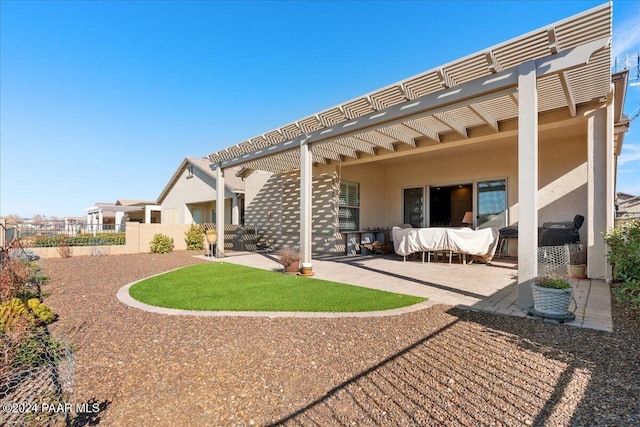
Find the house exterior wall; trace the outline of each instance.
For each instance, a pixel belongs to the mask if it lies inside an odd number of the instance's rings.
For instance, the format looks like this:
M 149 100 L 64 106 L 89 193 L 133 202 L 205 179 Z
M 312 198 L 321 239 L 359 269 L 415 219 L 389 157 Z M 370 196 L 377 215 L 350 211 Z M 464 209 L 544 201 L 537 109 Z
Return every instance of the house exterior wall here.
M 298 248 L 300 233 L 300 181 L 298 172 L 293 172 L 280 175 L 261 172 L 255 172 L 245 179 L 246 186 L 245 195 L 245 225 L 249 228 L 255 228 L 258 236 L 258 241 L 265 240 L 277 248 L 287 246 Z M 335 173 L 329 172 L 314 176 L 312 184 L 312 246 L 314 251 L 323 253 L 336 251 L 336 239 L 341 236 L 336 233 L 337 227 L 337 206 L 338 182 Z
M 456 152 L 455 156 L 443 156 L 430 160 L 413 160 L 413 156 L 406 157 L 406 162 L 373 162 L 350 166 L 344 162 L 341 166 L 325 165 L 313 168 L 313 251 L 319 253 L 333 252 L 344 253 L 344 236 L 338 232 L 338 196 L 340 179 L 355 182 L 360 184 L 360 228 L 392 227 L 403 223 L 403 188 L 464 184 L 496 179 L 507 179 L 507 193 L 508 225 L 518 224 L 518 169 L 516 139 L 512 138 L 499 146 L 485 150 L 475 147 L 467 153 Z M 539 146 L 539 224 L 550 221 L 570 222 L 577 213 L 587 217 L 587 150 L 586 135 L 566 135 L 557 132 L 541 135 Z M 278 246 L 299 244 L 299 181 L 297 172 L 283 175 L 255 172 L 246 179 L 246 225 L 262 231 L 269 242 Z M 587 242 L 586 229 L 583 225 L 581 231 L 581 241 Z
M 204 210 L 204 214 L 203 218 L 205 222 L 211 222 L 211 210 L 215 208 L 216 202 L 216 186 L 215 179 L 195 167 L 193 167 L 193 176 L 189 177 L 186 167 L 182 170 L 179 177 L 161 202 L 161 222 L 164 224 L 189 224 L 193 223 L 192 207 L 195 206 Z M 225 223 L 231 223 L 231 199 L 225 200 Z M 233 194 L 227 190 L 225 196 L 229 198 L 233 197 Z

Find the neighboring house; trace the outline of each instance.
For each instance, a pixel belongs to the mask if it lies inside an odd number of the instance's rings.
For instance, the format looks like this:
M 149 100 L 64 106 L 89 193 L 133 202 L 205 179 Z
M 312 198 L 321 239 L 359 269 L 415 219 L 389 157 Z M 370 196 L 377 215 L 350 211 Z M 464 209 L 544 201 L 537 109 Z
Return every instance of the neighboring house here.
M 160 207 L 152 201 L 119 199 L 114 203 L 97 202 L 94 206 L 85 209 L 87 212 L 87 217 L 86 226 L 89 231 L 124 231 L 124 225 L 127 221 L 143 223 L 160 223 Z
M 182 162 L 158 198 L 156 204 L 161 207 L 161 223 L 166 224 L 192 224 L 215 223 L 216 219 L 217 194 L 216 187 L 216 177 L 210 168 L 211 162 L 205 159 L 187 157 Z M 234 173 L 229 173 L 227 177 L 224 192 L 224 212 L 225 224 L 242 224 L 244 219 L 244 183 L 242 178 L 236 177 Z
M 618 218 L 629 218 L 640 217 L 640 196 L 636 196 L 626 193 L 620 192 L 616 194 L 616 213 Z
M 218 190 L 226 192 L 226 181 L 245 176 L 246 225 L 256 227 L 260 233 L 270 229 L 279 244 L 291 243 L 300 248 L 302 262 L 311 262 L 312 252 L 343 252 L 345 230 L 395 226 L 406 222 L 425 227 L 458 224 L 467 210 L 474 212 L 474 227 L 517 225 L 519 229 L 518 250 L 519 306 L 532 305 L 529 285 L 537 274 L 538 226 L 547 221 L 571 221 L 577 213 L 586 217 L 580 238 L 588 248 L 588 276 L 611 279 L 602 233 L 614 226 L 615 157 L 620 151 L 627 126 L 622 112 L 628 76 L 627 71 L 611 75 L 612 4 L 608 3 L 362 96 L 209 155 Z M 219 234 L 228 215 L 224 213 L 223 221 L 218 220 Z

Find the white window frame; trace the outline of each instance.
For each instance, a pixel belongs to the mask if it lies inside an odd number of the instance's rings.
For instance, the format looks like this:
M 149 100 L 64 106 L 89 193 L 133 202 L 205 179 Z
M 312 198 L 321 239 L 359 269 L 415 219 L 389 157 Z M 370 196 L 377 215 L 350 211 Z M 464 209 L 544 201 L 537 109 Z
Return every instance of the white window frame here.
M 340 232 L 344 232 L 355 231 L 360 228 L 360 184 L 356 182 L 344 180 L 341 180 L 339 185 L 338 204 L 338 226 Z M 357 227 L 354 229 L 343 229 L 340 225 L 340 209 L 343 208 L 350 209 L 356 213 L 356 223 Z M 340 202 L 343 189 L 343 185 L 347 185 L 347 190 L 351 186 L 355 187 L 356 191 L 356 205 L 352 204 L 344 204 Z

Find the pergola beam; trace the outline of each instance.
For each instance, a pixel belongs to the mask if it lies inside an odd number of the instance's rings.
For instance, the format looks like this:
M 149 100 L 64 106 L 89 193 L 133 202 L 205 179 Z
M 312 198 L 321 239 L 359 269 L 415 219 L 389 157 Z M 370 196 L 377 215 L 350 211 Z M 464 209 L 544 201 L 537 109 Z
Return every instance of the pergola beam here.
M 445 89 L 424 95 L 416 99 L 400 103 L 381 111 L 375 111 L 330 127 L 313 131 L 307 136 L 300 136 L 251 153 L 244 154 L 221 162 L 222 167 L 227 168 L 259 158 L 298 148 L 302 141 L 312 144 L 338 140 L 346 137 L 355 136 L 366 140 L 362 135 L 384 127 L 458 108 L 515 92 L 518 82 L 518 70 L 516 66 L 503 71 L 466 82 L 452 88 Z M 610 38 L 607 37 L 535 60 L 535 74 L 537 78 L 558 73 L 588 64 L 590 57 L 596 52 L 608 46 Z

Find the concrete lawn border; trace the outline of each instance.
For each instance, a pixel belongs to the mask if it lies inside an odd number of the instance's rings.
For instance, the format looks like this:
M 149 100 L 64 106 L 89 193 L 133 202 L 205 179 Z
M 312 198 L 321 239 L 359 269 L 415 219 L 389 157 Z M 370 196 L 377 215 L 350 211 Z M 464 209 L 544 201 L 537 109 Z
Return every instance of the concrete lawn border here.
M 364 312 L 312 312 L 268 311 L 218 311 L 188 310 L 162 307 L 150 305 L 136 300 L 130 296 L 129 289 L 134 285 L 144 280 L 184 268 L 180 267 L 172 270 L 147 277 L 128 284 L 120 288 L 116 295 L 117 299 L 122 303 L 133 308 L 153 313 L 160 314 L 178 316 L 213 317 L 255 317 L 278 318 L 355 318 L 374 317 L 393 316 L 422 310 L 437 304 L 429 300 L 409 306 L 394 309 Z

